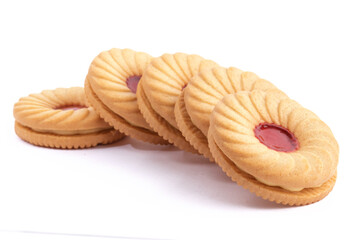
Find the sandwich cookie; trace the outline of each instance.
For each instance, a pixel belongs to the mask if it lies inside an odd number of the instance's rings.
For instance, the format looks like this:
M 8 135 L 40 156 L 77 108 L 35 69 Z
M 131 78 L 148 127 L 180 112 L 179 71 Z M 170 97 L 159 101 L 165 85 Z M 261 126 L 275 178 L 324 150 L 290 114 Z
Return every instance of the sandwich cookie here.
M 138 84 L 142 78 L 143 73 L 152 58 L 151 56 L 145 53 L 135 51 L 128 49 L 117 49 L 115 48 L 101 53 L 92 61 L 85 82 L 85 94 L 90 104 L 103 119 L 116 129 L 125 134 L 133 138 L 155 144 L 169 144 L 153 130 L 145 120 L 139 110 L 136 93 Z
M 32 144 L 45 147 L 69 149 L 86 148 L 95 146 L 99 144 L 106 144 L 114 142 L 125 136 L 103 121 L 93 109 L 86 104 L 85 98 L 84 89 L 80 87 L 73 87 L 71 88 L 60 88 L 53 90 L 47 90 L 43 91 L 39 94 L 33 94 L 22 98 L 14 105 L 15 129 L 16 134 L 22 139 Z
M 336 171 L 338 162 L 339 148 L 337 142 L 328 126 L 313 113 L 289 98 L 281 92 L 276 90 L 270 90 L 266 92 L 256 90 L 251 92 L 240 92 L 225 96 L 216 106 L 211 115 L 208 137 L 210 149 L 217 163 L 232 180 L 265 199 L 288 205 L 306 205 L 321 200 L 332 190 L 336 180 Z

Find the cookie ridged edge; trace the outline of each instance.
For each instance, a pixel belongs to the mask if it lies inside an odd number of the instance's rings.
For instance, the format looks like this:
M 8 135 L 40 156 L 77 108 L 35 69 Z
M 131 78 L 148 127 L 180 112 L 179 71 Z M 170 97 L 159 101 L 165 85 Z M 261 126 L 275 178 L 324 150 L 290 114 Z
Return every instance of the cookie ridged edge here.
M 186 109 L 184 98 L 184 93 L 185 89 L 181 94 L 178 99 L 175 105 L 174 111 L 175 115 L 175 119 L 179 129 L 185 138 L 199 153 L 203 155 L 207 158 L 212 162 L 215 162 L 208 146 L 208 142 L 206 136 L 193 124 L 189 115 Z

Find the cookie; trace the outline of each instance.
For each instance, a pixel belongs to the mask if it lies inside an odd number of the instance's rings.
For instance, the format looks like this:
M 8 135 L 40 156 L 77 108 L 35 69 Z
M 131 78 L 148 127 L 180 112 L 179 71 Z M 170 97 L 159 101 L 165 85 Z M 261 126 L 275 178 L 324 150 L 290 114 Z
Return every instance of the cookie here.
M 139 85 L 137 94 L 139 103 L 139 108 L 147 122 L 149 123 L 152 128 L 167 140 L 183 150 L 195 153 L 197 152 L 182 135 L 178 128 L 175 118 L 174 108 L 176 102 L 182 91 L 186 86 L 190 79 L 201 71 L 218 65 L 212 61 L 203 59 L 203 58 L 197 55 L 190 55 L 182 53 L 177 53 L 175 54 L 165 54 L 160 57 L 153 59 L 144 73 L 141 81 Z
M 263 90 L 272 89 L 277 89 L 274 85 L 267 81 L 258 77 L 256 74 L 249 72 L 245 72 L 233 67 L 227 69 L 222 67 L 217 66 L 200 72 L 198 75 L 191 79 L 180 98 L 179 98 L 175 108 L 175 117 L 180 130 L 184 136 L 191 144 L 197 150 L 212 161 L 213 160 L 208 146 L 207 135 L 211 113 L 216 104 L 226 95 L 240 91 L 250 91 L 254 89 L 259 89 Z
M 103 119 L 116 129 L 125 134 L 133 138 L 155 144 L 169 144 L 153 130 L 145 120 L 139 110 L 136 95 L 138 84 L 142 77 L 144 71 L 152 57 L 146 53 L 138 52 L 128 49 L 114 49 L 107 51 L 101 52 L 91 63 L 85 82 L 85 94 L 90 104 Z
M 240 92 L 225 96 L 216 106 L 211 115 L 208 137 L 210 149 L 216 161 L 227 174 L 236 182 L 265 199 L 279 203 L 291 205 L 305 205 L 321 200 L 331 191 L 335 183 L 339 151 L 338 144 L 329 127 L 314 114 L 286 96 L 278 90 L 260 91 L 256 90 L 251 92 Z
M 35 145 L 54 148 L 62 148 L 71 149 L 92 147 L 101 144 L 107 144 L 121 139 L 125 136 L 117 131 L 101 119 L 92 107 L 88 107 L 85 100 L 84 88 L 79 87 L 74 87 L 70 88 L 60 88 L 53 90 L 47 90 L 43 91 L 39 94 L 33 94 L 22 98 L 14 105 L 15 129 L 16 134 L 22 139 Z

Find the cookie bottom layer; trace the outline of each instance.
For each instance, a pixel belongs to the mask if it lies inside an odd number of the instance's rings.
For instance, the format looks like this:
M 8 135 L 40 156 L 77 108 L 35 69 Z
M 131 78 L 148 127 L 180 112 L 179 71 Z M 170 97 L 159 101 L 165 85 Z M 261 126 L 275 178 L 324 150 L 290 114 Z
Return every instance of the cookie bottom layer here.
M 146 96 L 142 87 L 141 80 L 137 88 L 137 97 L 139 108 L 145 119 L 154 130 L 161 136 L 165 139 L 172 143 L 177 147 L 182 150 L 198 154 L 198 153 L 184 137 L 180 131 L 171 125 L 163 118 L 152 109 L 151 105 Z
M 116 114 L 105 105 L 100 100 L 92 89 L 87 78 L 85 84 L 85 94 L 88 102 L 95 110 L 100 116 L 102 118 L 110 125 L 121 132 L 135 139 L 147 142 L 154 144 L 158 144 L 165 145 L 169 143 L 161 137 L 155 132 L 152 132 L 146 129 L 139 127 L 134 126 L 129 123 L 123 118 Z
M 15 131 L 18 136 L 25 141 L 38 146 L 53 148 L 67 149 L 71 149 L 88 148 L 93 147 L 100 144 L 109 144 L 122 139 L 125 135 L 114 129 L 111 129 L 89 134 L 64 135 L 60 135 L 49 133 L 43 133 L 37 132 L 28 127 L 24 126 L 17 122 L 15 122 Z
M 175 110 L 174 108 L 176 122 L 182 134 L 185 138 L 199 153 L 203 155 L 207 158 L 212 162 L 214 161 L 212 155 L 208 146 L 208 141 L 206 137 L 193 123 L 186 109 L 184 98 L 184 90 L 179 97 L 175 105 Z
M 279 187 L 275 187 L 266 185 L 258 181 L 252 176 L 241 170 L 225 155 L 217 145 L 214 140 L 210 130 L 208 138 L 210 148 L 216 162 L 222 169 L 233 181 L 252 192 L 266 200 L 273 201 L 285 205 L 305 205 L 313 203 L 318 201 L 326 197 L 333 188 L 335 184 L 336 180 L 336 174 L 321 186 L 316 188 L 307 188 L 297 192 L 293 192 L 283 189 Z

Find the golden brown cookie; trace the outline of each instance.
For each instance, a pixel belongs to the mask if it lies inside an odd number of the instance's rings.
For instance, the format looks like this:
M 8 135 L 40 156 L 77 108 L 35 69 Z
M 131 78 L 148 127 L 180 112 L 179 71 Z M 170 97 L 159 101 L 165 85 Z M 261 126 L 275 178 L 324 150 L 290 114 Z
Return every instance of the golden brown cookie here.
M 217 65 L 216 63 L 206 60 L 199 56 L 195 55 L 190 55 L 182 53 L 177 53 L 175 54 L 165 54 L 160 57 L 153 59 L 144 73 L 141 82 L 138 87 L 142 89 L 140 92 L 138 88 L 137 94 L 139 101 L 139 107 L 146 120 L 152 128 L 171 143 L 183 150 L 196 153 L 197 152 L 186 140 L 178 129 L 175 119 L 174 109 L 176 101 L 189 80 L 200 71 Z
M 251 92 L 241 92 L 225 96 L 216 106 L 211 114 L 210 127 L 208 136 L 210 148 L 215 160 L 234 181 L 265 199 L 291 205 L 303 205 L 312 203 L 320 200 L 328 194 L 335 184 L 339 150 L 338 145 L 329 127 L 314 114 L 279 91 L 271 90 L 265 92 L 256 90 Z
M 211 112 L 215 106 L 225 95 L 237 92 L 238 91 L 250 91 L 254 89 L 260 89 L 264 90 L 277 88 L 269 82 L 260 78 L 252 72 L 245 72 L 233 67 L 227 69 L 222 67 L 214 67 L 201 72 L 196 76 L 190 80 L 187 87 L 184 89 L 183 94 L 178 100 L 175 107 L 175 117 L 180 130 L 184 136 L 191 144 L 197 150 L 212 161 L 211 153 L 209 147 L 208 148 L 207 134 Z
M 159 136 L 146 122 L 139 110 L 136 96 L 137 86 L 142 77 L 144 71 L 152 57 L 146 53 L 138 52 L 128 49 L 114 49 L 107 51 L 101 52 L 91 63 L 85 82 L 85 94 L 90 104 L 102 118 L 116 129 L 136 139 L 156 144 L 167 144 L 169 143 Z
M 14 105 L 15 131 L 20 138 L 35 145 L 56 148 L 81 148 L 92 147 L 101 144 L 111 143 L 124 137 L 124 135 L 114 129 L 101 119 L 95 112 L 92 107 L 88 107 L 85 100 L 84 88 L 79 87 L 74 87 L 70 88 L 60 88 L 53 90 L 47 90 L 43 91 L 39 94 L 32 94 L 27 97 L 23 97 Z

